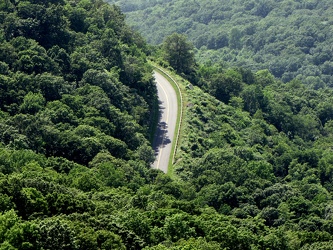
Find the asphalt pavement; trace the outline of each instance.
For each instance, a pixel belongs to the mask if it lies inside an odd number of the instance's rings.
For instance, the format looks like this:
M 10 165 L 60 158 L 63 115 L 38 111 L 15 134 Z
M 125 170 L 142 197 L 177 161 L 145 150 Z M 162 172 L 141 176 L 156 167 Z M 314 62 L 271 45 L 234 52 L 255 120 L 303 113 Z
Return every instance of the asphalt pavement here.
M 155 137 L 153 144 L 153 148 L 155 152 L 156 159 L 154 163 L 153 162 L 153 167 L 161 170 L 167 174 L 172 147 L 172 143 L 175 139 L 176 124 L 178 108 L 177 101 L 177 96 L 175 90 L 165 77 L 158 72 L 154 71 L 154 75 L 157 87 L 159 103 L 159 118 L 158 125 L 156 130 Z

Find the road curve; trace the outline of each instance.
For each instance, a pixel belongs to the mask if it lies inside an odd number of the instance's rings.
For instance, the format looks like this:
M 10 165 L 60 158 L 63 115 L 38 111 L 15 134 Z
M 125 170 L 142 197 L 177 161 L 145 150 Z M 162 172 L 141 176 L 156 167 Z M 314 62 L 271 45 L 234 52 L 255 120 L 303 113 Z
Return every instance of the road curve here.
M 167 174 L 168 166 L 172 149 L 172 144 L 175 139 L 176 124 L 178 108 L 177 100 L 177 96 L 175 90 L 166 78 L 158 72 L 154 71 L 154 75 L 157 87 L 159 103 L 159 118 L 154 140 L 153 144 L 153 148 L 155 152 L 156 159 L 154 163 L 153 162 L 153 167 L 161 170 Z

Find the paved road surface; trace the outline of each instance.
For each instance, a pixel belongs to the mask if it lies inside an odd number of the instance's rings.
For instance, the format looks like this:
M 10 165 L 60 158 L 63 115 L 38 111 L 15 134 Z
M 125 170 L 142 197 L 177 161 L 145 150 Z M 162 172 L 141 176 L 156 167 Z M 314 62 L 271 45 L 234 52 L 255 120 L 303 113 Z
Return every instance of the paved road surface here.
M 153 149 L 155 150 L 156 161 L 153 163 L 153 167 L 161 170 L 166 173 L 167 173 L 173 140 L 175 140 L 175 134 L 177 115 L 178 109 L 176 92 L 166 78 L 165 78 L 159 73 L 155 71 L 154 74 L 157 85 L 158 94 L 159 102 L 159 120 L 157 128 L 153 145 Z

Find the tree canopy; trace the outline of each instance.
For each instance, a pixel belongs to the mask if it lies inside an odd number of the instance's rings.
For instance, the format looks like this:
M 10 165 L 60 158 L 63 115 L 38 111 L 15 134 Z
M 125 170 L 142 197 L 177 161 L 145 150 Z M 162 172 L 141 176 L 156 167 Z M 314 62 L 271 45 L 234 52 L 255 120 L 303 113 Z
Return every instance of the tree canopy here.
M 228 67 L 223 63 L 197 63 L 192 55 L 193 47 L 184 35 L 174 34 L 164 40 L 164 45 L 159 47 L 148 46 L 142 37 L 125 25 L 125 16 L 118 7 L 109 5 L 99 0 L 27 0 L 23 1 L 5 0 L 0 5 L 0 249 L 26 250 L 31 249 L 97 250 L 104 249 L 285 249 L 290 250 L 333 249 L 333 159 L 332 155 L 333 127 L 332 89 L 318 76 L 296 78 L 283 82 L 267 69 L 251 70 L 245 67 Z M 157 102 L 156 88 L 152 74 L 152 63 L 164 65 L 178 82 L 183 95 L 184 106 L 181 133 L 172 174 L 168 175 L 150 167 L 154 157 L 150 139 Z M 212 13 L 199 18 L 204 23 L 230 18 L 241 21 L 241 15 L 230 16 L 236 6 L 260 20 L 269 20 L 277 10 L 274 6 L 288 1 L 237 1 L 231 7 L 211 1 Z M 234 56 L 244 45 L 244 30 L 235 24 L 219 41 L 220 46 L 227 46 Z M 325 6 L 326 2 L 310 1 L 289 2 L 287 12 L 297 5 L 314 13 Z M 126 9 L 131 10 L 162 4 L 173 5 L 172 1 L 127 2 Z M 191 1 L 183 7 L 183 17 L 191 16 L 201 3 Z M 179 22 L 178 28 L 185 28 L 190 23 Z M 302 31 L 301 19 L 294 19 Z M 148 55 L 154 62 L 148 63 Z
M 187 38 L 183 35 L 175 33 L 170 36 L 166 38 L 163 44 L 164 59 L 168 62 L 172 68 L 176 70 L 179 74 L 183 73 L 185 76 L 190 74 L 193 70 L 195 62 L 193 50 L 193 45 L 187 41 Z
M 250 69 L 255 72 L 259 70 L 269 69 L 274 76 L 285 82 L 297 78 L 311 85 L 332 84 L 332 69 L 333 65 L 331 45 L 333 41 L 331 29 L 332 23 L 332 14 L 331 1 L 304 0 L 292 1 L 288 0 L 274 1 L 232 0 L 217 1 L 205 0 L 201 1 L 193 0 L 159 1 L 161 0 L 149 1 L 139 0 L 130 2 L 125 0 L 108 0 L 108 2 L 117 4 L 126 14 L 128 23 L 146 37 L 148 42 L 155 45 L 161 44 L 167 37 L 174 33 L 185 34 L 198 50 L 196 54 L 197 61 L 204 63 L 208 61 L 222 63 L 232 67 L 239 66 Z

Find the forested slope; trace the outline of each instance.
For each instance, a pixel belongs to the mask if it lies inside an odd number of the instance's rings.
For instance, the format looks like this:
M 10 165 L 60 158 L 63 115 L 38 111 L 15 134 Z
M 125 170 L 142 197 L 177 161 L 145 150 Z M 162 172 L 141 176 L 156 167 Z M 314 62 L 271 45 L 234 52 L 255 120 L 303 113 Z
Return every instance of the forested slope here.
M 112 196 L 112 188 L 124 187 L 117 195 L 128 195 L 149 180 L 149 167 L 154 158 L 154 153 L 149 142 L 151 130 L 150 124 L 153 106 L 156 101 L 156 88 L 152 75 L 152 68 L 146 63 L 145 44 L 139 35 L 131 31 L 124 21 L 124 16 L 117 7 L 108 5 L 102 1 L 70 1 L 56 0 L 44 1 L 33 0 L 29 1 L 1 1 L 0 8 L 0 174 L 0 249 L 69 249 L 124 248 L 115 220 L 112 230 L 104 225 L 97 229 L 87 224 L 81 216 L 92 219 L 95 214 L 108 214 L 107 210 L 116 204 L 105 202 L 106 196 Z M 82 214 L 71 218 L 66 217 L 76 213 Z M 67 220 L 74 222 L 69 227 Z M 99 191 L 110 190 L 105 193 Z M 131 244 L 135 248 L 136 242 Z
M 164 48 L 167 62 L 179 73 L 189 78 L 194 75 L 200 88 L 175 75 L 183 91 L 185 104 L 180 143 L 177 153 L 173 179 L 159 171 L 149 168 L 154 156 L 148 141 L 151 111 L 156 99 L 156 89 L 152 77 L 152 71 L 146 61 L 147 46 L 138 34 L 132 32 L 124 22 L 124 17 L 118 8 L 96 0 L 69 1 L 55 0 L 45 1 L 1 1 L 0 11 L 0 249 L 92 249 L 243 249 L 275 249 L 308 250 L 333 248 L 333 160 L 332 156 L 333 126 L 332 90 L 324 87 L 315 90 L 297 79 L 285 84 L 274 78 L 266 69 L 254 73 L 242 68 L 227 68 L 214 65 L 196 65 L 190 46 L 182 46 L 189 53 L 181 53 L 187 64 L 178 64 L 174 43 L 188 45 L 182 36 L 172 36 Z
M 218 0 L 213 1 L 205 0 L 147 1 L 140 0 L 134 1 L 114 0 L 109 2 L 118 4 L 126 14 L 128 23 L 143 34 L 151 44 L 160 44 L 168 36 L 175 32 L 185 34 L 198 50 L 197 57 L 199 61 L 223 62 L 227 65 L 234 66 L 242 66 L 253 70 L 268 69 L 276 76 L 287 82 L 296 77 L 303 80 L 308 84 L 319 85 L 324 83 L 332 85 L 333 64 L 332 57 L 332 46 L 333 38 L 332 34 L 333 14 L 330 0 L 304 0 L 294 1 L 284 0 L 278 1 L 226 0 L 222 2 Z
M 182 133 L 182 142 L 176 158 L 175 173 L 181 179 L 190 183 L 196 191 L 196 203 L 214 208 L 220 216 L 211 216 L 209 220 L 223 220 L 218 222 L 211 222 L 217 227 L 210 236 L 219 242 L 223 241 L 232 242 L 231 249 L 330 249 L 333 245 L 331 236 L 332 176 L 332 164 L 331 159 L 332 137 L 331 103 L 332 89 L 313 90 L 296 80 L 286 85 L 276 80 L 266 71 L 261 71 L 249 78 L 249 71 L 229 69 L 222 73 L 216 73 L 211 68 L 208 75 L 218 79 L 229 79 L 242 85 L 238 93 L 234 93 L 231 98 L 222 102 L 214 98 L 197 87 L 187 85 L 187 104 L 185 124 Z M 219 93 L 227 89 L 234 89 L 222 84 Z

